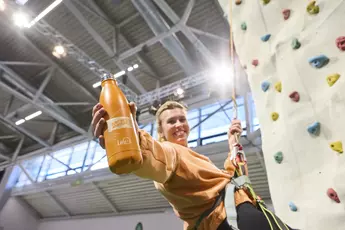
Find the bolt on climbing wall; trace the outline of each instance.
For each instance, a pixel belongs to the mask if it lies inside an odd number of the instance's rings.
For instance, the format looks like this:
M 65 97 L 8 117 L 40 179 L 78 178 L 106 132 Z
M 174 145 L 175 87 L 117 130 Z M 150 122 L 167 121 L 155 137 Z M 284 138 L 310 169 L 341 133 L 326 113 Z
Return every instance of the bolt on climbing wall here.
M 247 66 L 247 73 L 261 127 L 264 154 L 272 200 L 276 213 L 292 227 L 305 230 L 314 229 L 345 229 L 345 157 L 343 153 L 343 146 L 345 142 L 345 0 L 321 0 L 317 1 L 301 0 L 232 0 L 232 10 L 234 42 L 242 66 Z M 227 16 L 230 9 L 229 0 L 218 0 Z

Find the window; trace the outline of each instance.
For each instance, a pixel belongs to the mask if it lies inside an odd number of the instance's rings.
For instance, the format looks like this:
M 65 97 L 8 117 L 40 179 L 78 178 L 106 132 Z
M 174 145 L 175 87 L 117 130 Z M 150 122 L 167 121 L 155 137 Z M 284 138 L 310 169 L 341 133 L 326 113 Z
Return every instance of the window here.
M 86 153 L 88 148 L 89 142 L 85 142 L 83 143 L 78 145 L 73 148 L 73 153 L 70 160 L 69 165 L 70 168 L 75 168 L 82 167 Z
M 227 133 L 231 123 L 228 118 L 223 111 L 220 111 L 210 117 L 201 124 L 201 136 L 199 137 L 203 138 L 215 135 L 222 133 Z M 203 119 L 207 117 L 207 115 L 205 115 L 201 118 Z
M 93 159 L 92 164 L 94 164 L 91 168 L 91 170 L 95 170 L 103 168 L 108 167 L 107 157 L 106 156 L 106 152 L 102 147 L 98 145 L 96 148 L 95 154 Z
M 222 135 L 209 138 L 202 140 L 202 145 L 205 145 L 218 142 L 225 141 L 228 139 L 227 134 Z
M 190 132 L 188 139 L 189 141 L 198 139 L 199 135 L 199 127 L 195 127 L 193 130 L 192 128 L 199 123 L 199 119 L 197 118 L 189 120 L 188 121 L 189 125 L 191 129 Z

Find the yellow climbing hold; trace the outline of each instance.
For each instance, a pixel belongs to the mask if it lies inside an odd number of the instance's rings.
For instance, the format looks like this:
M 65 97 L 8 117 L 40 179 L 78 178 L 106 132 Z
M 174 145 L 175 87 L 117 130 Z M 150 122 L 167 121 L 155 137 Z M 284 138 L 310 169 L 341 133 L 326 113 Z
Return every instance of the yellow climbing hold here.
M 275 112 L 274 111 L 271 115 L 272 120 L 275 121 L 279 118 L 279 114 Z
M 342 142 L 340 141 L 335 141 L 337 142 L 330 143 L 330 147 L 335 151 L 339 153 L 343 153 L 343 151 Z
M 319 10 L 319 6 L 317 4 L 316 6 L 316 1 L 311 1 L 307 6 L 307 12 L 310 14 L 318 14 L 320 9 Z
M 340 77 L 340 74 L 331 74 L 333 75 L 329 75 L 327 78 L 327 82 L 330 87 L 333 86 Z
M 281 82 L 277 82 L 275 85 L 275 87 L 276 91 L 281 92 L 282 90 L 282 86 Z

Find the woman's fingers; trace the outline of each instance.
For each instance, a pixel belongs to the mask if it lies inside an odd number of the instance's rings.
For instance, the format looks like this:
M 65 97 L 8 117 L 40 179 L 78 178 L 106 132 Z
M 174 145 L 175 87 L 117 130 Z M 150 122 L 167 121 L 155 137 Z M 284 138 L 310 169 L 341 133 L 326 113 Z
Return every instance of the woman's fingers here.
M 106 113 L 107 112 L 103 109 L 105 108 L 101 108 L 95 112 L 93 116 L 92 123 L 91 122 L 94 133 L 96 131 L 96 127 L 101 119 L 102 118 L 103 118 Z
M 99 138 L 102 134 L 103 136 L 103 132 L 105 127 L 105 123 L 106 123 L 104 118 L 101 118 L 97 124 L 96 125 L 94 131 L 94 136 Z
M 105 149 L 105 140 L 103 135 L 100 135 L 99 138 L 99 143 L 102 148 Z

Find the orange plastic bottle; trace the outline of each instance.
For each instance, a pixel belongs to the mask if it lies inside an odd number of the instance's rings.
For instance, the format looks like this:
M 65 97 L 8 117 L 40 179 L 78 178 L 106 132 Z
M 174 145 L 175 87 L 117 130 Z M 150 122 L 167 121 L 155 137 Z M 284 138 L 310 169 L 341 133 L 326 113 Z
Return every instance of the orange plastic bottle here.
M 133 117 L 130 111 L 127 99 L 119 87 L 115 79 L 109 74 L 104 74 L 102 78 L 102 90 L 100 96 L 100 103 L 107 112 L 106 121 L 106 128 L 104 131 L 105 145 L 109 168 L 114 174 L 123 174 L 132 172 L 138 169 L 142 162 L 142 157 L 139 145 L 139 141 Z

